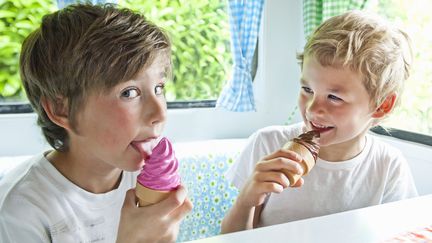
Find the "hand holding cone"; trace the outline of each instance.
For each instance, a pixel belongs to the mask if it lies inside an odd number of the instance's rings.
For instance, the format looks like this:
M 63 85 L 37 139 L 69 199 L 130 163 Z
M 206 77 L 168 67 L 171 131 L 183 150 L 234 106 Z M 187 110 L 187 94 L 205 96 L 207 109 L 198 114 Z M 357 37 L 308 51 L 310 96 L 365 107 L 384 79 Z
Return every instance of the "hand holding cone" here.
M 302 158 L 301 165 L 304 171 L 302 175 L 291 173 L 293 172 L 283 169 L 282 171 L 288 178 L 290 182 L 290 186 L 293 186 L 298 180 L 301 176 L 308 174 L 315 165 L 319 150 L 319 141 L 320 133 L 317 131 L 313 130 L 302 134 L 290 141 L 283 146 L 283 149 L 291 150 L 299 154 Z

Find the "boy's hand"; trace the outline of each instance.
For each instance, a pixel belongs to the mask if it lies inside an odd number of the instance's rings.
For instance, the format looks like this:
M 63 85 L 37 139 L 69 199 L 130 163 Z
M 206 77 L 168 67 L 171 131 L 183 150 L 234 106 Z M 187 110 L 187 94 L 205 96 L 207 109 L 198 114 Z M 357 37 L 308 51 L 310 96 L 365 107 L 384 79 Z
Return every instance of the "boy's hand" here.
M 295 174 L 302 174 L 303 170 L 299 163 L 302 161 L 301 157 L 295 152 L 288 150 L 281 149 L 265 157 L 259 162 L 256 165 L 254 171 L 242 189 L 237 200 L 241 205 L 247 208 L 255 207 L 263 204 L 266 197 L 269 193 L 280 193 L 286 188 L 290 186 L 288 178 L 281 171 L 281 169 L 286 169 Z M 303 180 L 301 177 L 293 187 L 298 187 L 303 184 Z
M 130 243 L 139 242 L 175 242 L 178 232 L 180 223 L 187 213 L 191 211 L 192 207 L 192 203 L 187 197 L 187 193 L 184 187 L 180 186 L 175 192 L 166 199 L 156 204 L 144 207 L 137 207 L 137 201 L 134 188 L 127 192 L 123 207 L 121 211 L 120 223 L 117 238 L 117 243 L 121 243 L 126 242 Z

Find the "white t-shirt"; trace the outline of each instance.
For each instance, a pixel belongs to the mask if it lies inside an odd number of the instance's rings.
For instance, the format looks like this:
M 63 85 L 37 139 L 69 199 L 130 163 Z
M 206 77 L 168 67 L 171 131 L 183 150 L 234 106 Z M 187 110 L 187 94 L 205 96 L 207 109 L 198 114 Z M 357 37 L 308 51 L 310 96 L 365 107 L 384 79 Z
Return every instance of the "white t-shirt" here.
M 346 161 L 330 162 L 318 158 L 316 165 L 309 174 L 303 177 L 305 182 L 301 188 L 288 188 L 279 194 L 273 193 L 267 198 L 261 214 L 259 226 L 266 226 L 335 213 L 384 203 L 414 197 L 418 195 L 408 164 L 400 151 L 381 141 L 377 137 L 366 134 L 366 144 L 362 152 L 354 158 Z M 248 143 L 236 162 L 227 173 L 227 178 L 240 190 L 253 171 L 257 162 L 265 156 L 279 149 L 288 141 L 302 133 L 303 122 L 289 126 L 273 126 L 261 129 L 250 137 Z
M 123 172 L 121 182 L 117 189 L 101 194 L 94 194 L 82 189 L 67 179 L 45 158 L 43 154 L 39 154 L 8 173 L 0 182 L 0 242 L 57 242 L 61 243 L 70 242 L 116 242 L 120 213 L 125 197 L 126 190 L 135 187 L 137 172 Z

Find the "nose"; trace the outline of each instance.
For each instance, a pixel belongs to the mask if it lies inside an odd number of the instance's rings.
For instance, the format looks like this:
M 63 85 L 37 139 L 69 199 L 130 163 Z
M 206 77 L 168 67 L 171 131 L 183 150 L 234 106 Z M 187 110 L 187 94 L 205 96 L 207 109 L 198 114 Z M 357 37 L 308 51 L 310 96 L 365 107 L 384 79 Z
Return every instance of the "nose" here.
M 323 101 L 321 101 L 319 97 L 313 97 L 307 102 L 306 107 L 306 114 L 308 118 L 315 118 L 321 116 L 325 113 L 325 110 L 323 105 Z
M 166 102 L 164 98 L 160 96 L 150 96 L 146 101 L 144 107 L 143 105 L 144 113 L 144 118 L 147 124 L 147 125 L 152 126 L 165 122 L 166 118 L 167 110 L 167 106 Z

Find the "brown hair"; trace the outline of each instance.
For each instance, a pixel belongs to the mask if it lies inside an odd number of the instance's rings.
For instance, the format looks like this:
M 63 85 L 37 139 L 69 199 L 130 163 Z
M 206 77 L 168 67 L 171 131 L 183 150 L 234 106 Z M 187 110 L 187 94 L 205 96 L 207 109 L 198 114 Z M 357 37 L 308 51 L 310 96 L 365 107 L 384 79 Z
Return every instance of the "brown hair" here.
M 322 23 L 311 36 L 305 45 L 303 53 L 298 54 L 297 58 L 302 66 L 305 57 L 310 56 L 316 58 L 319 63 L 324 66 L 341 66 L 348 67 L 352 70 L 359 73 L 363 76 L 364 85 L 371 98 L 371 105 L 377 108 L 385 99 L 390 94 L 394 92 L 399 93 L 399 98 L 403 87 L 403 83 L 409 76 L 409 71 L 412 60 L 412 54 L 409 37 L 405 32 L 392 26 L 378 16 L 373 14 L 362 11 L 354 10 L 331 18 Z
M 51 146 L 57 150 L 64 151 L 68 150 L 68 136 L 66 130 L 52 122 L 48 117 L 41 103 L 42 98 L 51 103 L 56 107 L 60 106 L 59 98 L 67 102 L 68 115 L 73 129 L 77 113 L 91 92 L 105 92 L 119 83 L 129 80 L 136 76 L 141 69 L 151 65 L 156 55 L 162 54 L 166 56 L 170 64 L 171 46 L 168 36 L 159 28 L 150 22 L 142 15 L 127 9 L 119 9 L 111 4 L 100 5 L 82 4 L 75 4 L 43 17 L 41 26 L 29 35 L 23 42 L 20 60 L 20 74 L 28 98 L 38 117 L 38 123 L 45 137 Z

